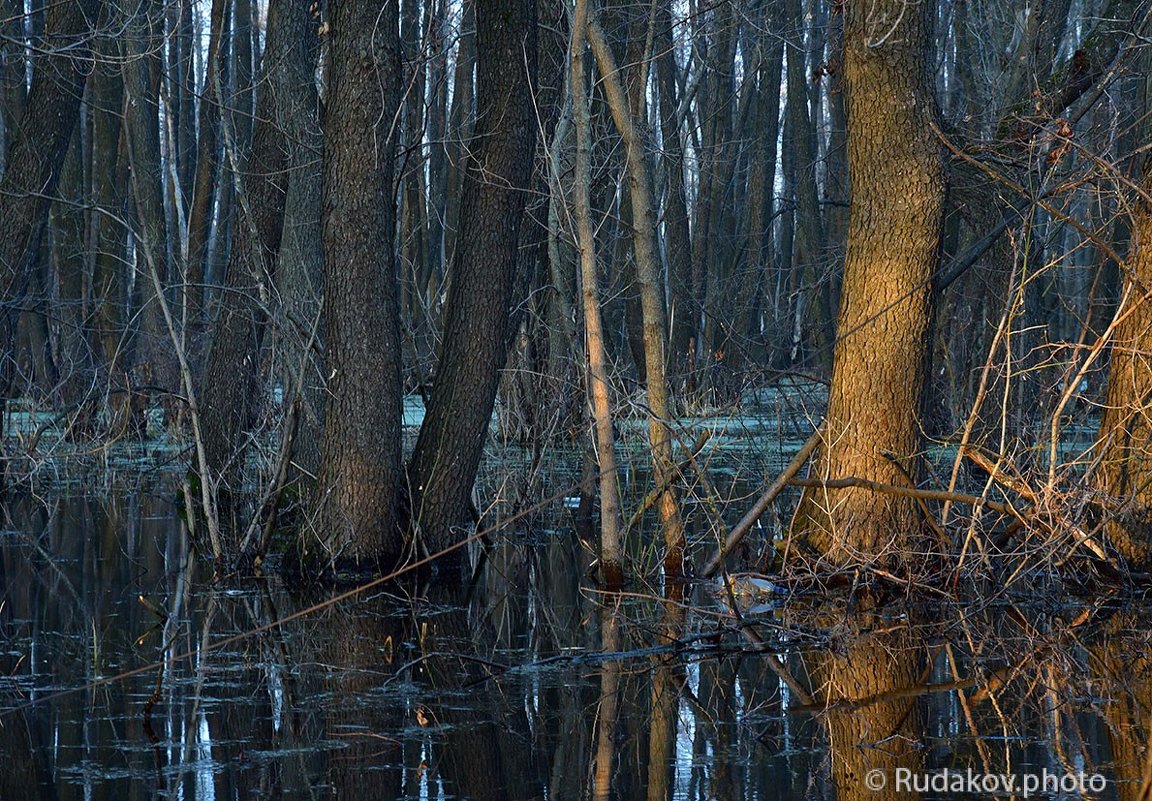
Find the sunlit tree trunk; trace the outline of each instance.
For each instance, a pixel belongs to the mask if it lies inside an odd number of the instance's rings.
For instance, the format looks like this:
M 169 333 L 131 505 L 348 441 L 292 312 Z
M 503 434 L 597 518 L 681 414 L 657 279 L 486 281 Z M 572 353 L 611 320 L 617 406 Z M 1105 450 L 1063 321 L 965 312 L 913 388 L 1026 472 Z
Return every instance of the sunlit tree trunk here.
M 314 534 L 305 532 L 301 542 L 305 564 L 373 570 L 389 567 L 401 557 L 403 542 L 398 502 L 402 486 L 400 350 L 398 291 L 394 251 L 395 207 L 393 188 L 395 133 L 393 124 L 400 102 L 400 57 L 396 3 L 381 6 L 369 0 L 337 0 L 330 5 L 329 37 L 330 61 L 324 120 L 323 220 L 326 341 L 329 378 Z
M 1100 465 L 1096 477 L 1097 484 L 1112 501 L 1105 506 L 1104 532 L 1111 545 L 1136 570 L 1152 569 L 1152 422 L 1147 414 L 1152 404 L 1152 307 L 1152 210 L 1146 197 L 1135 197 L 1131 240 L 1121 304 L 1118 310 L 1120 320 L 1114 331 L 1107 392 L 1099 436 Z M 1152 162 L 1145 161 L 1140 182 L 1145 194 L 1152 190 Z
M 623 582 L 623 563 L 620 536 L 621 525 L 612 415 L 611 385 L 606 355 L 598 285 L 598 273 L 595 236 L 592 227 L 589 195 L 591 180 L 591 137 L 584 57 L 588 8 L 588 0 L 578 0 L 573 20 L 570 80 L 577 145 L 576 150 L 574 192 L 575 219 L 580 257 L 585 340 L 588 359 L 587 382 L 594 420 L 601 509 L 600 544 L 600 571 L 603 582 L 609 587 L 619 587 Z
M 652 451 L 655 481 L 660 493 L 658 504 L 664 536 L 664 569 L 669 578 L 682 575 L 684 550 L 684 529 L 674 484 L 675 475 L 670 428 L 672 409 L 666 375 L 667 325 L 663 278 L 656 245 L 655 210 L 644 144 L 631 113 L 614 57 L 591 7 L 589 11 L 588 38 L 601 75 L 614 122 L 622 137 L 626 153 L 629 182 L 634 255 L 643 311 L 646 386 L 649 411 L 649 438 Z
M 460 536 L 454 530 L 471 527 L 470 498 L 490 422 L 500 373 L 505 361 L 508 338 L 507 324 L 518 256 L 520 232 L 536 141 L 536 121 L 532 94 L 536 71 L 536 17 L 534 0 L 517 0 L 513 3 L 477 0 L 477 118 L 468 170 L 464 177 L 459 239 L 450 267 L 443 336 L 432 395 L 409 468 L 412 525 L 421 549 L 431 553 L 443 549 Z
M 920 436 L 918 420 L 927 351 L 926 336 L 930 312 L 930 281 L 938 260 L 945 181 L 941 147 L 932 129 L 935 107 L 929 75 L 932 10 L 928 4 L 909 5 L 899 0 L 849 5 L 846 11 L 845 81 L 848 94 L 848 158 L 853 194 L 837 340 L 819 476 L 831 478 L 857 477 L 890 484 L 907 484 L 907 473 L 900 461 L 916 453 Z M 902 564 L 919 523 L 917 509 L 911 499 L 880 496 L 866 489 L 807 491 L 794 519 L 794 531 L 833 566 L 869 563 Z

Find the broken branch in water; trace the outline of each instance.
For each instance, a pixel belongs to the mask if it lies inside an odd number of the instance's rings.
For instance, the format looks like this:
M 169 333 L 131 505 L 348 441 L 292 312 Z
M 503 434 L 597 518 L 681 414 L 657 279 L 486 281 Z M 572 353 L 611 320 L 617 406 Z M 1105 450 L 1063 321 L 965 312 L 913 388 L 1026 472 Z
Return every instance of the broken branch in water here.
M 730 532 L 718 552 L 705 567 L 703 573 L 703 577 L 712 577 L 721 566 L 725 557 L 741 542 L 754 525 L 784 488 L 788 486 L 820 442 L 822 429 L 818 428 L 808 439 L 774 482 L 762 495 Z

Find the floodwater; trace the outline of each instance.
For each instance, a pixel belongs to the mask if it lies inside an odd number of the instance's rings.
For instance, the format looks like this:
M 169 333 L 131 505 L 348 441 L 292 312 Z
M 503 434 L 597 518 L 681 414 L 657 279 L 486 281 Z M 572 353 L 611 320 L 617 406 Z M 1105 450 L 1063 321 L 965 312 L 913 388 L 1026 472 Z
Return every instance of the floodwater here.
M 446 588 L 431 581 L 384 585 L 279 624 L 328 596 L 294 594 L 275 578 L 215 583 L 192 556 L 169 482 L 136 479 L 129 483 L 50 494 L 9 494 L 0 546 L 0 799 L 489 799 L 666 799 L 1139 798 L 1146 767 L 1152 689 L 1148 617 L 1133 597 L 1076 596 L 1054 580 L 961 590 L 957 599 L 930 592 L 914 605 L 899 598 L 865 613 L 813 589 L 737 580 L 731 595 L 704 581 L 662 592 L 654 572 L 617 597 L 599 593 L 586 577 L 589 556 L 564 521 L 507 532 L 497 540 L 470 588 Z

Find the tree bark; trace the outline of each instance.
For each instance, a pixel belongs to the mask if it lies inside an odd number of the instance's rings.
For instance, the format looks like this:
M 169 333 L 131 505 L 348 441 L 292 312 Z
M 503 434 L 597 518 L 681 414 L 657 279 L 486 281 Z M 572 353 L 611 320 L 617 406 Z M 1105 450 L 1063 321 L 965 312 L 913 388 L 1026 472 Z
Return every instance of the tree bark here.
M 531 178 L 536 129 L 532 91 L 535 82 L 536 48 L 535 0 L 502 3 L 495 0 L 477 0 L 477 122 L 463 189 L 459 241 L 468 247 L 455 249 L 450 270 L 444 330 L 434 388 L 409 469 L 413 534 L 427 553 L 437 552 L 457 540 L 454 528 L 471 526 L 470 498 L 490 422 L 499 376 L 506 358 L 509 305 L 515 277 L 521 221 Z
M 1101 462 L 1096 478 L 1097 485 L 1112 501 L 1106 506 L 1104 529 L 1107 541 L 1136 570 L 1152 570 L 1152 425 L 1147 412 L 1152 400 L 1152 363 L 1148 360 L 1152 349 L 1152 209 L 1147 198 L 1152 189 L 1152 161 L 1145 158 L 1140 183 L 1144 196 L 1133 199 L 1135 208 L 1122 303 L 1116 313 L 1121 316 L 1114 332 L 1107 392 L 1098 440 Z
M 335 0 L 330 7 L 330 71 L 324 115 L 323 237 L 325 250 L 325 312 L 329 382 L 318 490 L 315 537 L 304 534 L 302 546 L 304 563 L 319 568 L 379 570 L 396 562 L 402 556 L 403 540 L 399 519 L 399 500 L 402 487 L 400 349 L 398 290 L 394 250 L 396 211 L 393 190 L 395 131 L 393 125 L 400 102 L 400 53 L 396 3 L 380 5 L 369 0 Z
M 261 82 L 250 157 L 240 161 L 238 217 L 232 231 L 233 239 L 219 309 L 201 383 L 202 427 L 210 476 L 203 477 L 221 494 L 221 512 L 227 514 L 228 500 L 240 490 L 247 451 L 245 433 L 252 423 L 258 397 L 260 351 L 267 325 L 266 310 L 276 278 L 276 254 L 281 245 L 288 177 L 288 153 L 293 120 L 298 115 L 308 116 L 307 105 L 296 102 L 295 95 L 308 91 L 307 76 L 315 67 L 309 56 L 309 40 L 316 37 L 308 10 L 300 4 L 274 0 L 269 8 L 265 69 Z M 286 380 L 284 393 L 292 391 Z M 285 373 L 295 375 L 292 366 Z
M 77 123 L 84 84 L 91 69 L 90 41 L 101 7 L 100 0 L 69 0 L 49 6 L 46 35 L 41 43 L 27 105 L 6 157 L 6 168 L 0 184 L 0 267 L 0 342 L 12 344 L 17 320 L 47 214 L 48 200 L 55 192 L 65 154 Z M 12 394 L 12 353 L 8 346 L 0 357 L 0 407 Z
M 187 248 L 184 263 L 185 300 L 187 304 L 188 319 L 194 333 L 203 308 L 203 285 L 209 251 L 208 247 L 216 195 L 216 173 L 218 161 L 218 135 L 220 119 L 221 49 L 228 12 L 228 0 L 212 0 L 209 43 L 206 55 L 205 79 L 199 105 L 197 150 L 193 186 L 184 190 L 192 192 L 188 217 Z
M 919 442 L 919 414 L 927 351 L 925 337 L 930 317 L 930 281 L 938 261 L 945 183 L 941 148 L 933 132 L 935 104 L 929 76 L 932 10 L 928 4 L 909 5 L 899 0 L 853 5 L 847 7 L 845 69 L 849 121 L 848 156 L 853 195 L 831 388 L 819 474 L 831 478 L 853 476 L 891 484 L 907 484 L 907 471 L 895 461 L 914 456 Z M 792 530 L 831 565 L 903 564 L 909 555 L 909 541 L 919 524 L 913 499 L 882 497 L 858 488 L 804 494 Z
M 631 113 L 613 54 L 590 7 L 589 11 L 588 38 L 599 69 L 614 122 L 623 140 L 627 159 L 636 269 L 643 311 L 646 386 L 649 411 L 649 440 L 652 451 L 655 485 L 663 488 L 658 504 L 664 536 L 664 567 L 667 577 L 674 578 L 681 576 L 683 571 L 684 529 L 673 482 L 675 471 L 669 425 L 673 417 L 666 376 L 667 324 L 662 275 L 657 254 L 654 205 L 644 146 Z
M 606 586 L 619 588 L 623 583 L 623 561 L 620 537 L 621 519 L 613 430 L 610 375 L 608 371 L 598 286 L 598 273 L 595 238 L 591 221 L 590 201 L 591 169 L 591 137 L 584 57 L 589 0 L 577 0 L 573 21 L 570 78 L 576 139 L 574 195 L 575 217 L 580 258 L 585 337 L 588 360 L 586 379 L 594 419 L 597 461 L 599 466 L 600 524 L 600 576 Z

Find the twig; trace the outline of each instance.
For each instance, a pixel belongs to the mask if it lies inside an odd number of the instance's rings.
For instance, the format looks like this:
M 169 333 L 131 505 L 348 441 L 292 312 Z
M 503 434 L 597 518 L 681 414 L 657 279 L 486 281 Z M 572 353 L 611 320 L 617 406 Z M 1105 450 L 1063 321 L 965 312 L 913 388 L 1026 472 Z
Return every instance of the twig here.
M 784 488 L 789 485 L 796 474 L 801 469 L 821 440 L 822 429 L 818 428 L 808 439 L 770 487 L 762 495 L 730 532 L 718 552 L 707 564 L 702 575 L 711 578 L 721 566 L 725 557 L 744 539 L 754 525 Z

